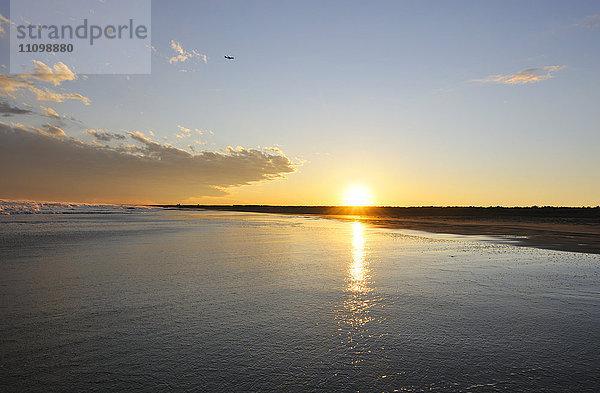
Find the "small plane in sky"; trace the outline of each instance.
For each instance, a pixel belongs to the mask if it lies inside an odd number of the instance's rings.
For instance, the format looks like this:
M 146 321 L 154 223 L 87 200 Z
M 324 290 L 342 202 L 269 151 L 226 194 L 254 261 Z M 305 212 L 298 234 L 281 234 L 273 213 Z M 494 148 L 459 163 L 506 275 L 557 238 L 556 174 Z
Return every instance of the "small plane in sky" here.
M 224 57 L 227 59 L 232 60 L 235 58 L 233 56 L 229 56 L 225 55 Z

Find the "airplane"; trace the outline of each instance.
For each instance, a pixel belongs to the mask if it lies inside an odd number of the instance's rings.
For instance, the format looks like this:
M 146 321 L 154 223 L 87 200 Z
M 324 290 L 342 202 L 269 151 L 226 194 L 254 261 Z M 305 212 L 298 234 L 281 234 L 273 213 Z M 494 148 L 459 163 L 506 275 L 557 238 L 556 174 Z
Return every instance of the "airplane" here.
M 225 55 L 224 57 L 227 59 L 232 60 L 235 58 L 233 56 L 229 56 Z

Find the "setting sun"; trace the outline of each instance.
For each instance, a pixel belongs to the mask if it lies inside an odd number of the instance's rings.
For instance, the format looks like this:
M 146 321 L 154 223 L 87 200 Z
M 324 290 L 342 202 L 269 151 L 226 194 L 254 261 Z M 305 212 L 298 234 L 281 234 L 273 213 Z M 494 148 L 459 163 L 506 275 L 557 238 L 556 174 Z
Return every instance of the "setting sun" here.
M 346 189 L 343 199 L 344 205 L 349 206 L 367 206 L 373 204 L 372 197 L 370 190 L 365 187 L 361 185 L 352 185 Z

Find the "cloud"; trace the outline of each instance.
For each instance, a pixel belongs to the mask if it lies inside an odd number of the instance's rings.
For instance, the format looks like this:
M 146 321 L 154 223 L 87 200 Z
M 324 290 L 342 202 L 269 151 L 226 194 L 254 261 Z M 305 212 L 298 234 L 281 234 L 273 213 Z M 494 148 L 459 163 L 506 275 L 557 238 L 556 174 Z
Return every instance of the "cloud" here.
M 514 85 L 521 85 L 523 84 L 539 82 L 553 77 L 552 73 L 564 69 L 566 66 L 545 66 L 543 67 L 527 69 L 514 74 L 500 75 L 492 75 L 482 79 L 475 79 L 471 82 L 496 83 Z
M 62 82 L 77 79 L 77 77 L 64 63 L 58 62 L 52 68 L 39 61 L 34 61 L 34 73 L 29 73 L 14 75 L 10 75 L 0 74 L 0 95 L 8 96 L 15 99 L 15 93 L 23 89 L 28 90 L 34 94 L 39 101 L 47 101 L 62 102 L 66 99 L 80 100 L 86 105 L 90 105 L 90 99 L 78 93 L 61 93 L 52 91 L 46 88 L 42 89 L 35 86 L 33 81 L 40 81 L 53 84 L 55 86 L 59 86 Z
M 280 154 L 282 154 L 282 150 L 280 148 L 276 147 L 266 147 L 263 149 L 270 151 Z
M 197 50 L 192 50 L 191 52 L 185 51 L 182 47 L 180 43 L 173 40 L 171 40 L 171 48 L 175 51 L 175 55 L 168 60 L 170 64 L 180 62 L 184 62 L 190 59 L 197 59 L 204 62 L 206 65 L 207 61 L 207 56 L 196 51 Z
M 294 171 L 295 164 L 283 155 L 255 149 L 237 148 L 222 152 L 203 151 L 195 154 L 154 142 L 139 132 L 130 132 L 129 136 L 136 143 L 128 149 L 86 144 L 71 138 L 53 138 L 45 134 L 27 131 L 19 127 L 0 124 L 0 168 L 11 168 L 0 177 L 0 188 L 6 198 L 96 201 L 131 203 L 150 202 L 162 203 L 175 202 L 192 197 L 227 195 L 227 188 L 279 178 Z
M 589 28 L 589 29 L 597 27 L 600 27 L 600 14 L 593 14 L 595 15 L 590 15 L 586 16 L 583 20 L 578 23 L 574 24 L 574 26 L 581 27 Z
M 27 109 L 24 109 L 12 106 L 6 102 L 0 101 L 0 113 L 4 116 L 10 116 L 15 115 L 28 114 L 32 113 L 32 111 Z
M 91 100 L 89 98 L 82 95 L 78 93 L 60 93 L 51 91 L 46 88 L 42 90 L 32 86 L 31 85 L 28 89 L 35 94 L 38 101 L 45 101 L 62 102 L 67 99 L 74 100 L 79 100 L 86 105 L 90 105 Z
M 53 109 L 48 107 L 40 106 L 40 107 L 42 110 L 44 115 L 48 117 L 60 118 L 60 115 Z
M 23 131 L 27 131 L 28 130 L 26 126 L 20 123 L 14 123 L 15 122 L 11 123 L 11 125 L 12 127 Z M 5 123 L 1 122 L 0 121 L 0 125 L 6 125 Z
M 178 127 L 182 132 L 189 133 L 191 132 L 191 129 L 184 127 L 180 125 L 177 125 L 177 129 Z
M 191 136 L 191 129 L 184 127 L 180 125 L 177 125 L 177 128 L 183 133 L 179 134 L 176 134 L 175 137 L 180 139 L 187 138 Z
M 114 140 L 122 140 L 126 139 L 126 136 L 121 134 L 112 133 L 107 131 L 98 129 L 99 130 L 90 129 L 86 131 L 86 132 L 98 140 L 102 141 L 107 142 Z
M 4 37 L 4 36 L 6 32 L 5 28 L 5 24 L 10 24 L 10 20 L 2 15 L 1 13 L 0 16 L 0 37 Z
M 14 98 L 14 93 L 22 88 L 27 88 L 32 87 L 33 83 L 23 79 L 18 76 L 11 76 L 3 74 L 0 74 L 0 94 L 5 96 L 9 96 Z
M 34 66 L 34 73 L 28 74 L 22 74 L 21 76 L 26 79 L 37 79 L 46 82 L 53 83 L 55 87 L 65 81 L 69 81 L 77 79 L 76 74 L 71 71 L 63 62 L 56 62 L 52 68 L 39 61 L 33 60 Z
M 66 136 L 66 134 L 61 128 L 54 126 L 50 124 L 45 124 L 40 128 L 31 127 L 31 129 L 39 133 L 40 134 L 47 136 L 58 137 L 62 137 Z
M 138 131 L 134 132 L 128 132 L 129 136 L 134 140 L 142 143 L 142 147 L 138 148 L 137 152 L 141 153 L 142 155 L 160 160 L 165 159 L 174 159 L 183 157 L 190 154 L 185 151 L 174 147 L 167 143 L 163 145 L 153 141 L 146 137 L 143 133 Z

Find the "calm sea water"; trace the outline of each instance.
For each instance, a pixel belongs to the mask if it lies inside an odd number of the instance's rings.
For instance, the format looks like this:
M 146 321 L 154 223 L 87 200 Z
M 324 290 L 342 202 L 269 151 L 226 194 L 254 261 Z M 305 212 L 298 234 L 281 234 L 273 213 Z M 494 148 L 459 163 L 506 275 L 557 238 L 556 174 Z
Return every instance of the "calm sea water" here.
M 246 391 L 351 392 L 435 391 L 448 392 L 597 392 L 600 388 L 600 256 L 515 247 L 481 238 L 429 234 L 369 227 L 358 222 L 258 214 L 165 211 L 128 214 L 37 214 L 0 217 L 0 391 Z

